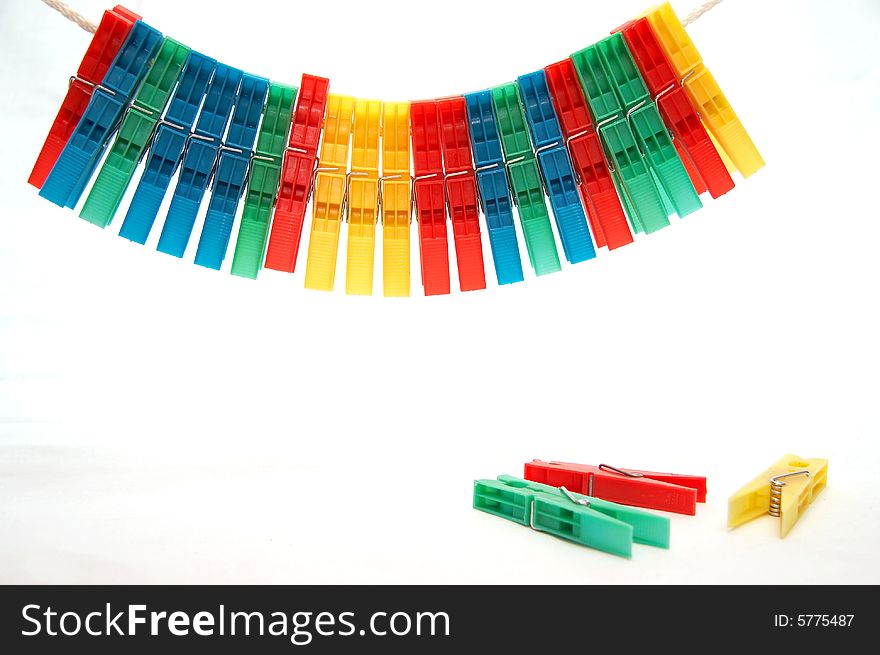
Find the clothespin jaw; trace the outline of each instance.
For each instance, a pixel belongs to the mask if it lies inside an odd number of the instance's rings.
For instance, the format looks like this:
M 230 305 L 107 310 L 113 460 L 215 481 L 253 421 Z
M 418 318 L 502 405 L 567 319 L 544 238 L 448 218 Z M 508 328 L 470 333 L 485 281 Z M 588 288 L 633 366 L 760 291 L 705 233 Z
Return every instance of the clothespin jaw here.
M 306 74 L 302 77 L 291 126 L 289 139 L 282 167 L 281 182 L 272 222 L 264 264 L 265 268 L 290 273 L 294 271 L 300 244 L 305 213 L 312 190 L 320 138 L 323 127 L 329 87 L 329 79 Z
M 698 476 L 658 473 L 629 469 L 623 469 L 602 464 L 595 466 L 562 462 L 534 460 L 524 465 L 524 477 L 529 480 L 558 487 L 564 486 L 574 491 L 621 504 L 695 516 L 697 502 L 706 502 L 706 478 Z
M 743 176 L 748 177 L 764 166 L 764 161 L 741 122 L 715 80 L 703 63 L 701 56 L 669 3 L 665 2 L 649 10 L 645 14 L 687 94 L 701 115 L 704 125 Z
M 258 126 L 268 92 L 269 80 L 245 73 L 241 83 L 224 143 L 219 152 L 209 204 L 194 261 L 197 265 L 219 270 L 225 258 L 239 203 L 243 194 L 252 157 Z
M 383 243 L 383 292 L 386 297 L 405 297 L 410 295 L 410 232 L 412 217 L 412 180 L 410 172 L 410 107 L 408 102 L 385 102 L 382 109 L 382 173 L 379 182 Z
M 531 266 L 538 276 L 560 271 L 561 267 L 547 208 L 541 176 L 530 140 L 526 119 L 516 83 L 507 83 L 491 89 L 492 102 L 500 135 L 506 169 L 523 232 Z
M 305 289 L 332 291 L 334 284 L 338 250 L 338 240 L 343 218 L 348 178 L 348 161 L 355 103 L 354 97 L 330 94 L 328 98 L 321 153 L 315 179 L 314 192 L 313 214 L 305 278 Z
M 354 105 L 354 124 L 352 134 L 352 159 L 348 182 L 345 220 L 348 224 L 346 271 L 346 293 L 352 295 L 372 295 L 375 249 L 375 234 L 379 213 L 379 161 L 382 108 L 382 102 L 377 100 L 359 100 Z
M 255 279 L 261 267 L 269 228 L 269 223 L 277 194 L 281 173 L 281 160 L 287 143 L 293 105 L 298 90 L 294 87 L 272 83 L 269 89 L 255 151 L 250 166 L 243 210 L 231 270 L 232 275 Z
M 88 105 L 94 89 L 102 80 L 134 24 L 141 17 L 120 6 L 116 6 L 113 10 L 105 11 L 89 46 L 75 75 L 71 77 L 66 95 L 51 127 L 27 182 L 39 189 L 42 185 L 77 126 Z
M 188 137 L 184 146 L 178 179 L 157 246 L 157 251 L 181 258 L 185 253 L 203 197 L 212 178 L 222 144 L 222 138 L 227 129 L 234 102 L 244 73 L 240 70 L 218 62 L 210 83 L 193 133 Z
M 815 458 L 803 459 L 795 455 L 787 454 L 775 462 L 765 471 L 730 497 L 728 503 L 728 528 L 734 528 L 763 515 L 768 515 L 780 518 L 780 537 L 785 537 L 816 496 L 827 484 L 828 460 Z
M 411 133 L 414 170 L 414 200 L 419 233 L 422 281 L 425 295 L 441 295 L 450 293 L 450 280 L 446 215 L 446 200 L 439 110 L 436 100 L 410 102 Z
M 473 507 L 477 509 L 585 546 L 624 557 L 632 556 L 632 542 L 663 548 L 669 548 L 670 524 L 667 518 L 576 493 L 502 474 L 495 480 L 476 480 L 474 486 Z
M 130 106 L 124 115 L 115 140 L 88 196 L 79 217 L 103 229 L 111 223 L 139 163 L 145 154 L 167 103 L 190 53 L 189 48 L 173 39 L 166 37 Z

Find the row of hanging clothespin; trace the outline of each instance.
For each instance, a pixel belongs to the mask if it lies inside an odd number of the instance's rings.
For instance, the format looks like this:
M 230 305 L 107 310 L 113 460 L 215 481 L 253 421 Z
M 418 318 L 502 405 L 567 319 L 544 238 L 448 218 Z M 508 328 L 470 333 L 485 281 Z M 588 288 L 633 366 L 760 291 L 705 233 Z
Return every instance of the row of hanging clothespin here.
M 598 247 L 617 248 L 633 241 L 633 232 L 653 232 L 701 207 L 700 193 L 718 197 L 733 188 L 732 170 L 748 177 L 764 163 L 669 4 L 663 4 L 567 59 L 488 90 L 436 100 L 392 103 L 333 94 L 327 79 L 304 74 L 299 88 L 273 82 L 221 63 L 159 33 L 122 6 L 106 12 L 60 109 L 29 180 L 51 202 L 73 208 L 86 195 L 79 216 L 103 229 L 124 212 L 119 234 L 144 245 L 159 220 L 166 195 L 172 194 L 158 239 L 157 250 L 181 258 L 188 249 L 206 195 L 207 209 L 195 249 L 195 263 L 215 270 L 222 267 L 240 214 L 231 267 L 232 274 L 255 279 L 262 268 L 291 273 L 296 270 L 308 204 L 313 205 L 304 276 L 307 289 L 333 290 L 343 224 L 347 225 L 346 292 L 372 294 L 377 224 L 381 223 L 383 291 L 388 296 L 410 295 L 411 214 L 416 213 L 423 290 L 428 296 L 451 292 L 449 224 L 460 290 L 486 288 L 482 212 L 498 285 L 525 280 L 514 208 L 530 266 L 537 276 L 561 270 L 557 236 L 566 262 L 574 264 L 594 258 Z M 123 197 L 134 182 L 131 204 L 121 213 Z
M 631 556 L 633 542 L 667 548 L 670 543 L 670 523 L 668 518 L 641 510 L 655 510 L 693 516 L 698 503 L 706 503 L 707 482 L 704 476 L 663 473 L 621 468 L 603 464 L 597 466 L 562 462 L 534 460 L 525 464 L 523 479 L 503 474 L 495 480 L 484 479 L 474 481 L 473 502 L 474 508 L 589 547 L 625 557 Z M 728 528 L 734 528 L 765 514 L 779 519 L 780 537 L 785 537 L 815 497 L 826 486 L 828 463 L 825 459 L 803 459 L 794 455 L 785 455 L 752 481 L 730 497 L 728 504 Z

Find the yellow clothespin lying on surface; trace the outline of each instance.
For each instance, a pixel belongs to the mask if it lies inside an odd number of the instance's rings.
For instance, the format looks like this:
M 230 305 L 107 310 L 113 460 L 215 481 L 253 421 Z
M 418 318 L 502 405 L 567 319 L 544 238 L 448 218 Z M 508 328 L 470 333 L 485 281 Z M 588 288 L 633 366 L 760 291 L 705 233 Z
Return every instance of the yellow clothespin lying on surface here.
M 377 100 L 356 100 L 354 112 L 354 127 L 352 137 L 352 155 L 351 170 L 349 174 L 347 211 L 348 233 L 346 279 L 346 293 L 361 295 L 372 294 L 375 248 L 375 228 L 378 217 L 379 199 L 379 168 L 380 126 L 382 111 L 382 102 Z
M 313 216 L 305 277 L 305 287 L 314 290 L 332 291 L 334 285 L 339 235 L 343 214 L 348 178 L 348 159 L 355 101 L 353 97 L 330 94 L 328 98 L 323 139 L 314 185 Z
M 730 497 L 728 503 L 728 528 L 734 528 L 762 515 L 768 514 L 775 517 L 780 517 L 780 537 L 785 537 L 814 498 L 827 484 L 828 459 L 802 459 L 794 455 L 787 454 L 778 460 L 765 471 Z

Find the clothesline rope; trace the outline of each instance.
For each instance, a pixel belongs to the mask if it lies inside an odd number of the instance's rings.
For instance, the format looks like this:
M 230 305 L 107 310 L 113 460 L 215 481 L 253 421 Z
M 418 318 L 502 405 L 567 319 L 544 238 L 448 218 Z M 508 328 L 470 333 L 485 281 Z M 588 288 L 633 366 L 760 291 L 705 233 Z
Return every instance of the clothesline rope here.
M 97 28 L 96 24 L 90 21 L 66 3 L 59 0 L 42 0 L 46 5 L 77 25 L 82 29 L 90 33 L 95 33 Z M 682 20 L 682 24 L 686 27 L 698 19 L 719 4 L 723 0 L 710 0 L 690 11 Z

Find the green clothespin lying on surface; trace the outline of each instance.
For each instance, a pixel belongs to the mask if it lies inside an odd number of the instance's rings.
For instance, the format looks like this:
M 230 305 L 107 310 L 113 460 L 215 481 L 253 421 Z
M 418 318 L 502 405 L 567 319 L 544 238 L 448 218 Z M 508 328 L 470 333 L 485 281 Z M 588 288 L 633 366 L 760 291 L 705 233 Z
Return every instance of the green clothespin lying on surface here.
M 670 521 L 666 517 L 596 498 L 570 492 L 564 487 L 558 488 L 502 474 L 495 480 L 476 480 L 474 484 L 473 504 L 474 508 L 591 548 L 625 557 L 631 557 L 633 542 L 668 549 L 670 541 Z

